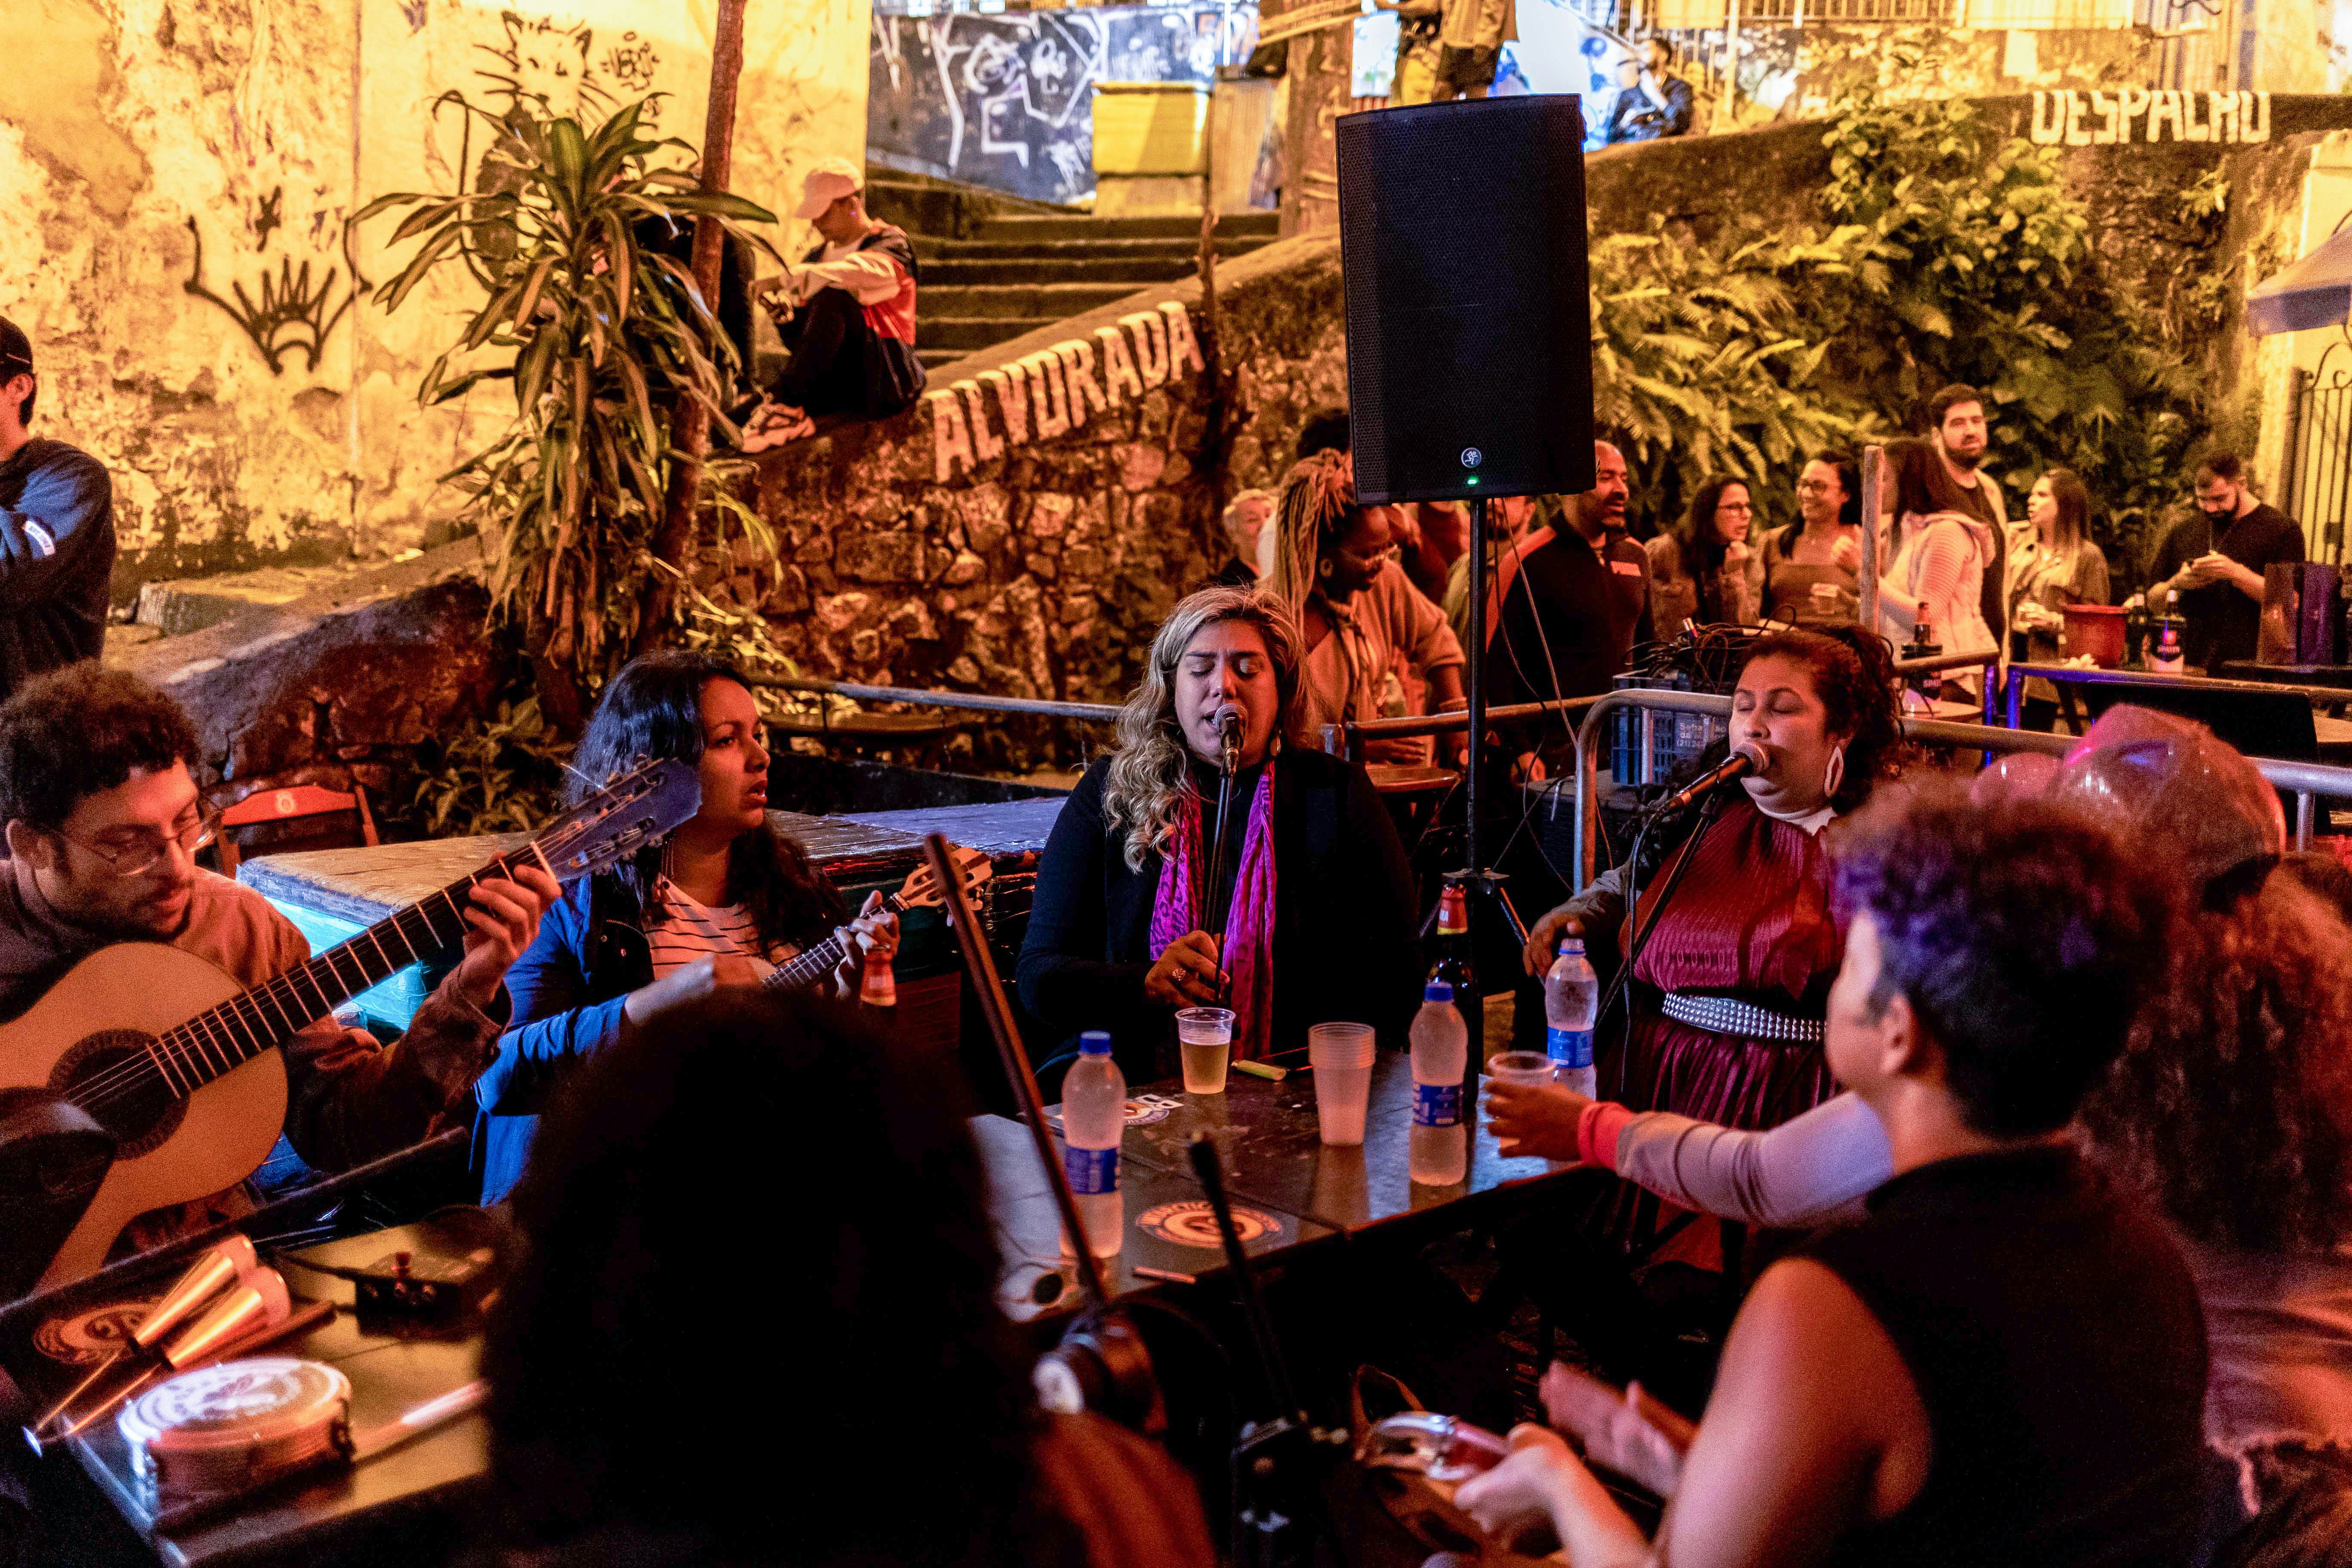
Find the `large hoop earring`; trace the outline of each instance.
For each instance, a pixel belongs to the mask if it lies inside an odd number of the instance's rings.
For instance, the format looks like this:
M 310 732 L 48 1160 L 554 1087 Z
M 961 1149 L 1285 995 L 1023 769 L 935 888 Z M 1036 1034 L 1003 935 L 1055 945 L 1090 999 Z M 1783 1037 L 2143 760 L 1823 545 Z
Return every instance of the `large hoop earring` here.
M 1333 564 L 1328 558 L 1318 559 L 1318 574 L 1322 577 L 1329 577 L 1333 572 Z
M 1843 781 L 1844 773 L 1845 748 L 1842 743 L 1832 747 L 1825 771 L 1823 787 L 1825 798 L 1833 800 Z

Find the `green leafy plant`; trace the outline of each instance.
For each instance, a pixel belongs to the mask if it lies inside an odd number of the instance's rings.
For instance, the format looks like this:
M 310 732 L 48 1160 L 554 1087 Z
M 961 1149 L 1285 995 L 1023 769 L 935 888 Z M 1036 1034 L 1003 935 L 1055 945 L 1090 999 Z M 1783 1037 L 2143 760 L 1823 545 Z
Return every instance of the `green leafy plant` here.
M 425 759 L 428 764 L 406 808 L 393 815 L 399 825 L 426 838 L 537 829 L 560 807 L 565 766 L 573 749 L 543 717 L 536 697 L 526 695 L 501 700 L 494 715 L 439 747 L 439 757 Z
M 2089 212 L 2063 183 L 2059 151 L 2000 134 L 1967 101 L 1889 99 L 1864 83 L 1837 100 L 1822 132 L 1830 161 L 1818 225 L 1787 233 L 1738 230 L 1699 244 L 1652 231 L 1596 240 L 1591 252 L 1596 417 L 1626 437 L 1637 492 L 1663 525 L 1706 475 L 1727 472 L 1750 480 L 1763 513 L 1788 518 L 1794 466 L 1811 452 L 1917 429 L 1924 399 L 1947 382 L 1968 382 L 1988 393 L 1994 438 L 1989 466 L 2014 496 L 2053 464 L 2077 468 L 2100 505 L 2095 529 L 2120 576 L 2130 577 L 2189 457 L 2211 425 L 2196 367 L 2220 320 L 2218 286 L 2179 281 L 2210 275 L 2193 268 L 2166 268 L 2148 284 L 2109 277 L 2091 247 Z M 2188 187 L 2166 240 L 2193 255 L 2219 242 L 2228 192 L 2218 174 Z M 1907 45 L 1909 69 L 1935 69 L 1934 53 Z
M 456 110 L 468 132 L 460 166 L 472 167 L 471 131 L 490 135 L 474 192 L 386 195 L 364 207 L 353 222 L 408 207 L 392 240 L 419 242 L 409 260 L 374 296 L 394 310 L 432 274 L 454 262 L 471 278 L 481 297 L 460 335 L 426 372 L 419 395 L 426 405 L 445 403 L 497 379 L 511 383 L 516 413 L 502 435 L 443 477 L 469 494 L 459 519 L 478 525 L 487 540 L 493 621 L 520 632 L 546 700 L 574 719 L 635 639 L 676 450 L 672 426 L 681 408 L 699 402 L 723 422 L 737 355 L 686 268 L 647 237 L 708 215 L 737 237 L 765 247 L 743 225 L 774 223 L 773 214 L 735 195 L 702 193 L 684 169 L 692 147 L 646 130 L 644 100 L 624 105 L 593 125 L 551 112 L 545 100 L 513 91 L 495 112 L 451 93 L 436 107 Z M 717 463 L 704 490 L 705 545 L 724 548 L 737 532 L 772 549 L 758 516 L 734 497 L 742 464 Z
M 1747 479 L 1759 490 L 1782 480 L 1811 453 L 1851 441 L 1861 428 L 1852 415 L 1837 408 L 1817 384 L 1827 344 L 1808 339 L 1769 243 L 1754 241 L 1722 258 L 1704 247 L 1675 244 L 1655 223 L 1648 235 L 1609 237 L 1594 242 L 1591 255 L 1596 424 L 1620 433 L 1639 491 L 1662 508 L 1661 522 L 1679 509 L 1679 499 L 1711 474 L 1728 473 Z

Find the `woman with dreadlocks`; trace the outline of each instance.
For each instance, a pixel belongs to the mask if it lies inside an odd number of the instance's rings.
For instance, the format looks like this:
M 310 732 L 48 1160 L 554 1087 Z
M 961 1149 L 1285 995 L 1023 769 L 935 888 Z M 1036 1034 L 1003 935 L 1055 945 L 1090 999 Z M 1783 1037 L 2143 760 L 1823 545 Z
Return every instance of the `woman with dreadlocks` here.
M 1023 1003 L 1063 1043 L 1085 1030 L 1107 1029 L 1131 1082 L 1160 1077 L 1177 1008 L 1213 1004 L 1234 1009 L 1235 1055 L 1245 1059 L 1303 1045 L 1308 1026 L 1324 1021 L 1371 1022 L 1386 1046 L 1402 1047 L 1421 977 L 1414 887 L 1401 840 L 1364 772 L 1339 758 L 1282 741 L 1298 690 L 1299 658 L 1291 617 L 1270 595 L 1219 586 L 1185 598 L 1154 636 L 1142 679 L 1117 718 L 1115 749 L 1089 769 L 1062 808 L 1042 858 L 1017 977 Z M 1223 712 L 1239 719 L 1238 758 L 1222 842 L 1216 837 Z
M 1462 647 L 1441 610 L 1412 585 L 1400 563 L 1392 509 L 1358 504 L 1349 454 L 1326 450 L 1294 467 L 1280 490 L 1272 589 L 1297 618 L 1303 645 L 1299 698 L 1287 732 L 1298 747 L 1320 748 L 1324 726 L 1423 710 L 1416 697 L 1424 689 L 1431 710 L 1442 712 L 1465 708 Z M 1424 763 L 1432 757 L 1427 737 L 1372 740 L 1365 753 L 1374 763 Z M 1466 736 L 1449 739 L 1449 754 L 1459 754 Z

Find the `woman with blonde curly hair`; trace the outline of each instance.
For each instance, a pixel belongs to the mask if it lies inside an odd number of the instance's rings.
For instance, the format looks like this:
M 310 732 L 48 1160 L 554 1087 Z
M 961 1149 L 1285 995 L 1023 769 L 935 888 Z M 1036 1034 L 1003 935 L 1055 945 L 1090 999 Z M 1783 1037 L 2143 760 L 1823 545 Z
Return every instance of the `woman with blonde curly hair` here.
M 1286 718 L 1297 698 L 1300 661 L 1294 624 L 1276 598 L 1234 588 L 1208 588 L 1182 600 L 1154 637 L 1142 679 L 1118 718 L 1114 751 L 1090 767 L 1064 806 L 1042 858 L 1017 979 L 1023 1003 L 1061 1042 L 1088 1029 L 1108 1029 L 1129 1077 L 1156 1078 L 1175 1009 L 1209 1004 L 1234 1009 L 1236 1055 L 1252 1058 L 1303 1044 L 1309 1024 L 1337 1020 L 1373 1023 L 1385 1044 L 1402 1047 L 1421 979 L 1414 890 L 1402 842 L 1364 772 L 1339 758 L 1283 742 Z M 1240 719 L 1238 762 L 1221 853 L 1213 845 L 1222 752 L 1219 715 L 1230 708 Z

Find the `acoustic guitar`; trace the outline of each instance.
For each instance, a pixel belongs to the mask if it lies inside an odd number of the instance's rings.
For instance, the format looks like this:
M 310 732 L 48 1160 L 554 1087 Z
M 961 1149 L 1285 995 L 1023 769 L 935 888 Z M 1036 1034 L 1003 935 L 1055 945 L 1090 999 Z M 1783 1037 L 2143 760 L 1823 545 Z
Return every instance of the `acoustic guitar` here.
M 150 1210 L 194 1200 L 234 1185 L 256 1170 L 281 1133 L 287 1107 L 287 1070 L 277 1047 L 315 1020 L 410 964 L 459 949 L 469 928 L 462 914 L 473 886 L 535 865 L 563 883 L 626 859 L 688 818 L 698 809 L 700 789 L 694 764 L 666 760 L 639 766 L 566 812 L 524 845 L 262 985 L 247 990 L 205 959 L 156 942 L 128 942 L 102 948 L 68 969 L 24 1015 L 0 1027 L 0 1117 L 31 1100 L 59 1097 L 88 1114 L 115 1140 L 113 1161 L 35 1287 L 45 1290 L 95 1272 L 128 1221 Z M 26 1238 L 0 1238 L 12 1250 Z
M 782 962 L 761 982 L 764 989 L 788 991 L 806 989 L 820 984 L 846 956 L 849 944 L 837 933 Z M 890 912 L 902 915 L 913 909 L 942 906 L 945 897 L 928 861 L 908 876 L 898 892 L 885 896 L 884 904 Z M 949 847 L 948 855 L 955 874 L 969 893 L 992 877 L 992 865 L 983 850 Z

